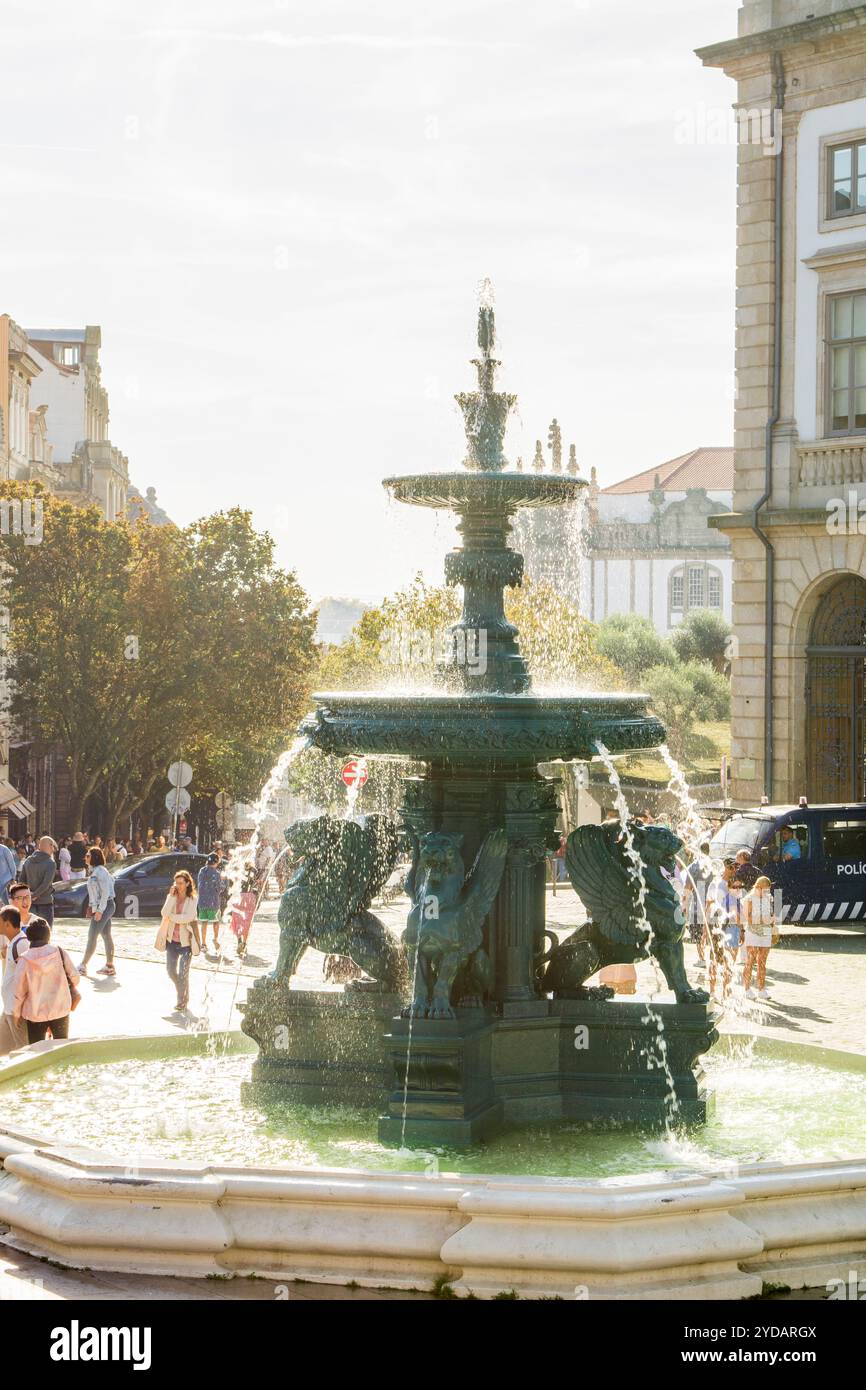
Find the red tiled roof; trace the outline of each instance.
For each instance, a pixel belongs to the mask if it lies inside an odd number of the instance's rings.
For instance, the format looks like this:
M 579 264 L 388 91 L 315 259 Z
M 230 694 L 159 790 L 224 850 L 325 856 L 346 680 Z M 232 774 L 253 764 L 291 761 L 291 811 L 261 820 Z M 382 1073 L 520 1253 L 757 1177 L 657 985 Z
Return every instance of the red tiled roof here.
M 654 489 L 657 474 L 664 491 L 684 491 L 690 488 L 703 488 L 709 491 L 733 491 L 734 449 L 724 447 L 701 447 L 602 489 L 602 495 L 615 495 L 649 493 Z

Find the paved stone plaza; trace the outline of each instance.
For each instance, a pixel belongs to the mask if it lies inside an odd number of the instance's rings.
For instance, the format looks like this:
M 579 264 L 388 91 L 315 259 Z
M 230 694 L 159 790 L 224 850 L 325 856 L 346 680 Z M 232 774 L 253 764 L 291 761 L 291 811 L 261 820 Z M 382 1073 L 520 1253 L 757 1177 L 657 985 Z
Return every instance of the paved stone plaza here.
M 726 1011 L 722 1029 L 733 1032 L 754 1031 L 777 1040 L 866 1053 L 866 1039 L 862 1025 L 862 1001 L 866 977 L 866 932 L 808 927 L 785 929 L 781 945 L 770 953 L 767 976 L 770 999 L 745 1002 L 740 995 Z M 102 1036 L 123 1032 L 140 1034 L 177 1031 L 185 1025 L 172 1013 L 174 993 L 165 973 L 163 956 L 152 947 L 158 923 L 154 921 L 114 928 L 119 973 L 111 981 L 92 973 L 83 984 L 83 1002 L 71 1021 L 73 1035 Z M 238 1006 L 253 980 L 272 966 L 277 950 L 276 899 L 266 900 L 251 931 L 248 953 L 243 962 L 237 960 L 232 933 L 224 932 L 227 953 L 221 962 L 199 956 L 192 967 L 191 1009 L 193 1027 L 206 1017 L 212 1029 L 239 1028 Z M 547 893 L 547 922 L 556 929 L 566 931 L 583 919 L 582 910 L 570 884 Z M 60 919 L 54 936 L 78 961 L 86 933 L 86 923 Z M 331 988 L 322 981 L 322 954 L 308 951 L 295 982 L 301 987 Z M 657 994 L 656 975 L 650 963 L 638 966 L 638 988 L 663 1000 L 672 997 L 664 991 Z M 398 932 L 403 926 L 408 903 L 399 899 L 378 914 Z M 687 964 L 693 983 L 704 983 L 695 969 L 697 957 L 694 947 L 686 945 Z M 91 973 L 101 966 L 101 956 L 91 961 Z

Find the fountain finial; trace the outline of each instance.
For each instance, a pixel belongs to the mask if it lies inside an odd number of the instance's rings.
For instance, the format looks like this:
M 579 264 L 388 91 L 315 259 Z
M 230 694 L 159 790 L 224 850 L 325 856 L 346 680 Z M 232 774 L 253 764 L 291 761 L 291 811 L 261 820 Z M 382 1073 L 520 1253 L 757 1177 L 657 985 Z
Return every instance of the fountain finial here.
M 482 356 L 473 360 L 478 379 L 478 389 L 473 392 L 458 393 L 455 397 L 463 413 L 468 447 L 464 465 L 471 470 L 499 472 L 507 465 L 503 450 L 503 443 L 508 414 L 517 400 L 515 396 L 494 390 L 496 373 L 499 363 L 492 355 L 495 345 L 495 321 L 492 283 L 486 278 L 479 287 L 479 300 L 477 340 Z
M 484 278 L 479 288 L 479 306 L 477 342 L 485 359 L 490 360 L 495 344 L 495 327 L 494 296 L 492 283 L 489 278 Z

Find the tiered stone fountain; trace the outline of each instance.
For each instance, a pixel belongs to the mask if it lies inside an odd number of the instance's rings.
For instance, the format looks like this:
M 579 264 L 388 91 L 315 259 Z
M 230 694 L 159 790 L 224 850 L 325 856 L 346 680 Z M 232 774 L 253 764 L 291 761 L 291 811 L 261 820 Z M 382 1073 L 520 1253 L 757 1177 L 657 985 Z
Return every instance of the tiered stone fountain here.
M 612 753 L 657 747 L 666 734 L 640 694 L 535 695 L 515 630 L 504 614 L 504 589 L 522 584 L 523 559 L 507 542 L 517 509 L 574 504 L 584 484 L 580 477 L 509 472 L 502 445 L 514 396 L 495 390 L 494 315 L 490 303 L 481 304 L 478 321 L 477 390 L 456 396 L 465 421 L 467 454 L 460 472 L 390 476 L 383 485 L 400 502 L 456 513 L 461 544 L 446 557 L 446 581 L 463 587 L 463 613 L 452 631 L 452 655 L 441 671 L 441 695 L 321 693 L 303 730 L 319 748 L 336 755 L 397 756 L 425 764 L 424 773 L 405 780 L 403 822 L 421 851 L 432 831 L 439 837 L 429 853 L 442 852 L 442 837 L 463 856 L 459 880 L 485 848 L 503 863 L 486 866 L 490 905 L 479 936 L 483 982 L 425 998 L 413 949 L 409 961 L 413 987 L 409 1005 L 396 993 L 349 988 L 342 994 L 292 990 L 284 969 L 251 993 L 243 1026 L 262 1048 L 255 1078 L 283 1086 L 298 1100 L 386 1104 L 379 1137 L 395 1142 L 466 1145 L 507 1123 L 566 1117 L 658 1123 L 674 1103 L 685 1117 L 702 1119 L 706 1106 L 695 1061 L 716 1036 L 701 993 L 678 989 L 678 1003 L 657 1008 L 650 1019 L 645 1006 L 591 998 L 583 988 L 553 990 L 542 966 L 549 937 L 545 925 L 545 854 L 556 843 L 557 785 L 538 774 L 538 763 L 594 757 L 599 743 Z M 665 1026 L 666 1066 L 647 1066 L 661 1017 Z M 341 950 L 331 933 L 306 919 L 310 944 Z M 410 921 L 413 943 L 426 912 L 420 900 Z M 462 658 L 485 650 L 487 663 Z M 422 976 L 429 957 L 420 951 Z

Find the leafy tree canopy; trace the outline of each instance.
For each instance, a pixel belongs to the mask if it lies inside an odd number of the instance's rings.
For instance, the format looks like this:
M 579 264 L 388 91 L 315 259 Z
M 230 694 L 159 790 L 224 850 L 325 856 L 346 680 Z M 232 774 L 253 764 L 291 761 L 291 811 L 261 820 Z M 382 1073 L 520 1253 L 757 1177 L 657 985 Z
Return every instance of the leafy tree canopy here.
M 182 528 L 151 526 L 146 520 L 108 522 L 96 506 L 80 506 L 44 494 L 42 543 L 29 545 L 21 534 L 5 537 L 4 600 L 10 616 L 9 673 L 13 681 L 12 713 L 40 739 L 61 744 L 67 757 L 79 825 L 87 797 L 99 788 L 106 802 L 108 830 L 144 803 L 172 760 L 181 754 L 194 766 L 194 790 L 224 789 L 239 799 L 253 796 L 304 710 L 316 656 L 313 615 L 296 577 L 275 567 L 271 537 L 255 532 L 249 513 L 235 508 Z M 2 497 L 36 496 L 33 485 L 3 484 Z

